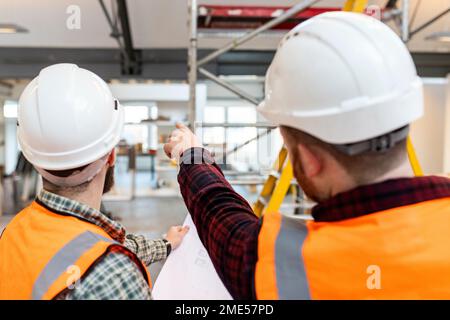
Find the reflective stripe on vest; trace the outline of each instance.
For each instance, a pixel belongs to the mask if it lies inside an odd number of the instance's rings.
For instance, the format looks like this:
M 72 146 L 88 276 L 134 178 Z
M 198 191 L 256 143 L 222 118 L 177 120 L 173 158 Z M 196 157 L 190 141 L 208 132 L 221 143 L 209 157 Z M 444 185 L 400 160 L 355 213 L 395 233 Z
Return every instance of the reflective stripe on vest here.
M 278 213 L 266 213 L 264 217 L 258 240 L 258 259 L 255 272 L 255 286 L 256 294 L 258 299 L 310 299 L 310 293 L 303 261 L 302 250 L 303 244 L 308 233 L 307 228 L 303 222 L 297 219 L 285 217 Z
M 52 284 L 66 271 L 68 266 L 74 265 L 85 252 L 90 249 L 100 241 L 112 243 L 116 243 L 116 242 L 100 235 L 95 234 L 89 231 L 86 231 L 75 238 L 58 251 L 48 263 L 39 275 L 33 287 L 32 296 L 32 300 L 41 300 Z
M 307 228 L 303 223 L 295 219 L 283 216 L 279 233 L 275 243 L 275 254 L 276 280 L 278 287 L 278 293 L 279 299 L 310 299 L 309 289 L 308 287 L 301 249 L 307 234 Z

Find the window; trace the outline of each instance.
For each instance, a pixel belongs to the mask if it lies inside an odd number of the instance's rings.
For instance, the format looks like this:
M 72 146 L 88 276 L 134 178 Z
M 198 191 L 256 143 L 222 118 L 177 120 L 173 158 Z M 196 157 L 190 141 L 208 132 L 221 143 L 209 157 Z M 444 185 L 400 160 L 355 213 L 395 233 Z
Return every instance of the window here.
M 144 150 L 148 147 L 148 124 L 141 124 L 141 121 L 149 118 L 149 106 L 124 106 L 124 114 L 125 124 L 122 136 L 127 142 L 129 144 L 136 144 L 141 143 Z
M 234 107 L 228 107 L 228 121 L 226 122 L 233 123 L 256 123 L 256 120 L 257 116 L 255 107 L 251 106 L 252 107 L 244 106 L 245 107 L 237 106 L 238 107 L 232 106 Z
M 225 129 L 219 125 L 225 123 L 225 107 L 221 106 L 207 106 L 204 110 L 204 123 L 216 123 L 220 126 L 216 127 L 203 128 L 202 131 L 203 143 L 206 145 L 215 146 L 219 144 L 223 144 L 225 139 Z
M 219 125 L 226 123 L 233 124 L 254 124 L 257 120 L 257 114 L 254 106 L 224 106 L 216 105 L 205 107 L 204 114 L 204 123 L 217 123 L 219 127 L 211 127 L 203 128 L 202 133 L 203 143 L 212 151 L 217 155 L 221 154 L 238 146 L 255 137 L 258 130 L 254 127 L 231 127 L 225 128 Z M 227 162 L 236 168 L 240 168 L 245 171 L 257 168 L 258 159 L 257 154 L 257 150 L 258 146 L 255 140 L 233 153 L 227 158 Z
M 4 103 L 4 105 L 3 114 L 5 118 L 17 118 L 17 109 L 18 105 L 16 101 L 8 100 L 7 99 Z
M 145 106 L 124 106 L 124 115 L 125 123 L 140 123 L 141 121 L 149 118 L 149 107 Z
M 241 148 L 236 152 L 230 155 L 226 161 L 242 168 L 246 171 L 251 170 L 256 168 L 258 163 L 257 141 L 255 140 Z M 233 123 L 240 124 L 238 123 L 252 124 L 256 123 L 257 117 L 255 106 L 233 106 L 228 108 L 227 117 L 228 123 Z M 246 142 L 256 137 L 257 133 L 256 127 L 244 127 L 240 128 L 229 128 L 227 132 L 227 149 L 229 150 L 241 145 Z

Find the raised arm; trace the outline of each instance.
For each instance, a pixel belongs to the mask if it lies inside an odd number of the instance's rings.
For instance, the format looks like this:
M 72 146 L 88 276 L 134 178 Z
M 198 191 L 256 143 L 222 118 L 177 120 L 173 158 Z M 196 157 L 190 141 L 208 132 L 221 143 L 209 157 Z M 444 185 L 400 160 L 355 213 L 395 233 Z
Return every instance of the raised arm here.
M 220 169 L 216 164 L 208 151 L 200 147 L 199 143 L 194 141 L 196 137 L 185 127 L 177 127 L 180 129 L 174 133 L 169 144 L 165 146 L 166 153 L 173 157 L 177 157 L 174 146 L 178 145 L 180 167 L 178 178 L 182 195 L 199 233 L 199 237 L 206 248 L 220 277 L 234 298 L 239 299 L 251 299 L 255 298 L 253 287 L 254 271 L 257 258 L 257 241 L 259 230 L 259 220 L 254 214 L 246 200 L 236 193 L 224 177 Z

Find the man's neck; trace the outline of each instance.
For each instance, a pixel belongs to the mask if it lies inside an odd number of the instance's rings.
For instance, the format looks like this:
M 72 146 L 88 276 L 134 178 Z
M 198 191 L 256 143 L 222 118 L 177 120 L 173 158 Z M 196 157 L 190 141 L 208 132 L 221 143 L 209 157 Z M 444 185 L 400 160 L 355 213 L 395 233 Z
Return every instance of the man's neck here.
M 408 161 L 404 161 L 399 167 L 395 168 L 374 180 L 372 183 L 376 183 L 392 179 L 413 177 L 415 175 L 414 174 Z
M 58 192 L 50 191 L 63 197 L 79 202 L 97 210 L 100 210 L 102 193 L 100 192 L 96 192 L 96 190 L 91 190 L 89 187 L 88 189 L 82 192 L 78 193 L 67 191 L 69 192 L 61 191 L 63 192 Z
M 56 192 L 46 188 L 45 181 L 43 187 L 47 190 L 54 193 L 66 198 L 79 202 L 97 210 L 100 210 L 101 200 L 103 193 L 106 171 L 106 167 L 103 171 L 98 174 L 92 179 L 87 186 L 80 191 L 80 187 L 71 188 L 67 188 L 57 191 Z
M 374 184 L 388 180 L 392 179 L 405 178 L 413 177 L 414 175 L 412 171 L 408 161 L 406 159 L 401 165 L 370 181 L 359 183 L 355 181 L 349 176 L 342 172 L 341 176 L 335 179 L 335 182 L 329 196 L 334 196 L 340 193 L 352 190 L 363 185 L 367 185 Z

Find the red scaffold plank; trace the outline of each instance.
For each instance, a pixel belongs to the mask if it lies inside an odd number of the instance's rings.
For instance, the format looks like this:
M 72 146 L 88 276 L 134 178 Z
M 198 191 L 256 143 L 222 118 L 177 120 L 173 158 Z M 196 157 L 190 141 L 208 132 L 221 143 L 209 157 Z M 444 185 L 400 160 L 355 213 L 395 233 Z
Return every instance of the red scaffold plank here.
M 209 5 L 201 5 L 199 8 L 199 17 L 198 22 L 199 28 L 235 29 L 251 28 L 255 28 L 280 15 L 290 8 L 288 7 L 249 6 L 231 6 Z M 340 11 L 342 8 L 332 7 L 323 7 L 319 8 L 315 7 L 310 7 L 300 12 L 285 22 L 275 27 L 274 29 L 290 29 L 299 23 L 319 14 L 330 11 Z

